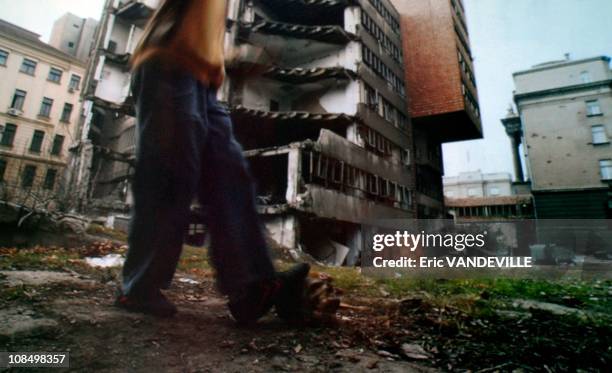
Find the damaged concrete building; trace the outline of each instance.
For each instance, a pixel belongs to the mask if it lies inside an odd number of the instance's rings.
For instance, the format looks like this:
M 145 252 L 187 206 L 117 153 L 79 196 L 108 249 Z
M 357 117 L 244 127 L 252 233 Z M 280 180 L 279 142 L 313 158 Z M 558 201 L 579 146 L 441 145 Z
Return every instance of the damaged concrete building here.
M 415 195 L 417 171 L 413 163 L 416 149 L 407 104 L 400 15 L 389 0 L 229 0 L 228 5 L 226 44 L 227 54 L 239 56 L 227 63 L 228 77 L 219 91 L 219 99 L 226 104 L 232 115 L 235 135 L 243 147 L 257 184 L 258 208 L 271 237 L 281 245 L 303 251 L 326 263 L 358 265 L 363 247 L 362 224 L 376 219 L 417 218 Z M 107 0 L 97 40 L 97 52 L 92 60 L 88 77 L 82 143 L 75 149 L 80 152 L 77 176 L 80 196 L 85 203 L 110 211 L 130 204 L 129 183 L 132 170 L 135 136 L 132 99 L 129 95 L 130 79 L 126 64 L 142 32 L 143 26 L 158 4 L 152 0 Z M 437 157 L 439 193 L 441 201 L 441 153 L 437 142 Z

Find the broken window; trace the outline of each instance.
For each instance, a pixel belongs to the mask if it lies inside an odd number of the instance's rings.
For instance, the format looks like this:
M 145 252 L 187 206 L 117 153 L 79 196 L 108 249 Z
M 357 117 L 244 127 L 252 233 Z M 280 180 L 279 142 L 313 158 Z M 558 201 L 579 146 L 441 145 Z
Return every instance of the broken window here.
M 374 196 L 378 196 L 379 194 L 379 181 L 378 176 L 372 175 L 371 174 L 367 176 L 368 186 L 368 192 Z
M 343 176 L 344 162 L 340 161 L 334 161 L 333 163 L 333 167 L 331 168 L 332 172 L 331 179 L 334 183 L 342 184 L 343 182 Z
M 390 156 L 392 152 L 392 148 L 394 147 L 389 140 L 376 131 L 366 126 L 360 126 L 360 133 L 361 137 L 365 140 L 366 149 L 370 150 L 378 154 L 385 156 Z
M 254 157 L 248 158 L 250 168 L 255 180 L 257 200 L 258 204 L 263 205 L 279 204 L 286 203 L 286 194 L 288 186 L 288 156 L 286 153 L 277 155 Z
M 303 156 L 303 179 L 310 183 L 322 185 L 327 188 L 338 190 L 344 193 L 361 198 L 367 197 L 374 200 L 382 202 L 391 206 L 403 208 L 409 207 L 408 203 L 397 206 L 395 203 L 410 197 L 402 194 L 398 196 L 398 193 L 401 189 L 408 190 L 407 188 L 374 174 L 361 170 L 342 161 L 327 157 L 317 152 L 309 152 Z
M 409 166 L 410 164 L 410 153 L 408 149 L 401 149 L 400 155 L 401 159 L 401 163 L 406 166 Z
M 365 91 L 365 98 L 366 104 L 369 108 L 377 113 L 378 113 L 378 98 L 376 90 L 364 83 Z
M 317 159 L 316 176 L 320 178 L 325 179 L 327 175 L 327 171 L 329 162 L 328 158 L 318 155 Z
M 270 100 L 270 111 L 279 111 L 279 102 L 274 100 Z

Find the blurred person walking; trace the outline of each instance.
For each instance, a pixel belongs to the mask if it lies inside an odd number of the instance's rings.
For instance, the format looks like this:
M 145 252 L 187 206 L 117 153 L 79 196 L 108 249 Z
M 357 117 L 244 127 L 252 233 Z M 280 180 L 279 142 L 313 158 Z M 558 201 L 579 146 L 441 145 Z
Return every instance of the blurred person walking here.
M 228 306 L 234 318 L 241 323 L 254 322 L 275 305 L 280 314 L 289 313 L 299 305 L 304 282 L 309 270 L 308 264 L 299 264 L 287 272 L 276 272 L 271 261 L 260 221 L 256 211 L 253 184 L 242 149 L 233 136 L 231 120 L 226 110 L 217 102 L 216 93 L 225 76 L 223 46 L 225 30 L 226 0 L 164 0 L 150 21 L 131 60 L 132 76 L 132 91 L 136 105 L 138 136 L 135 173 L 133 183 L 134 202 L 128 240 L 129 248 L 123 270 L 123 283 L 115 304 L 125 309 L 166 317 L 174 315 L 178 310 L 160 291 L 170 286 L 181 252 L 193 198 L 197 197 L 206 210 L 207 224 L 211 237 L 210 257 L 216 270 L 218 288 L 229 297 Z

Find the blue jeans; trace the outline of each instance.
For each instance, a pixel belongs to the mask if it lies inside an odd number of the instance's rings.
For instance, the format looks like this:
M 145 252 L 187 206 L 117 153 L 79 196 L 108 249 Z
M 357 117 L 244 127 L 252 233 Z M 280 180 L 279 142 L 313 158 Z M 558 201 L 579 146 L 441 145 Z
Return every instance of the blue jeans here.
M 178 263 L 194 197 L 198 198 L 206 211 L 207 225 L 211 238 L 210 257 L 217 272 L 218 285 L 222 292 L 231 295 L 241 291 L 247 283 L 273 278 L 274 271 L 261 225 L 256 211 L 253 184 L 241 147 L 233 136 L 231 120 L 227 112 L 216 100 L 216 91 L 197 81 L 193 76 L 177 67 L 159 60 L 149 60 L 135 71 L 132 88 L 136 103 L 138 136 L 135 173 L 133 183 L 134 202 L 128 240 L 129 248 L 123 270 L 123 294 L 137 296 L 169 286 Z

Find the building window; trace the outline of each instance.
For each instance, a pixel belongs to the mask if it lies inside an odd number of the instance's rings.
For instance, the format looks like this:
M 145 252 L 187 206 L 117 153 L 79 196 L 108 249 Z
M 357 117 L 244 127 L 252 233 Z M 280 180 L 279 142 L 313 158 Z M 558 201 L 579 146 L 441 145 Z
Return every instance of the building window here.
M 22 72 L 29 75 L 34 75 L 37 64 L 37 62 L 26 58 L 24 58 L 20 70 L 20 72 Z
M 45 134 L 44 131 L 36 130 L 35 129 L 31 144 L 29 149 L 31 152 L 40 153 L 41 150 L 44 137 Z
M 598 100 L 592 100 L 590 101 L 586 101 L 587 111 L 587 116 L 591 116 L 600 115 L 602 114 L 600 106 Z
M 401 163 L 406 166 L 409 166 L 410 164 L 410 153 L 409 149 L 402 149 L 400 153 L 400 155 Z
M 0 50 L 0 66 L 6 66 L 8 58 L 9 53 L 3 50 Z
M 80 76 L 73 74 L 72 73 L 69 85 L 69 89 L 75 90 L 79 90 L 79 89 L 81 78 Z
M 600 144 L 607 143 L 609 142 L 605 129 L 604 125 L 595 125 L 593 126 L 592 127 L 592 143 L 595 144 Z
M 478 196 L 478 194 L 479 194 L 477 189 L 475 188 L 469 188 L 468 191 L 468 196 L 471 197 Z
M 2 137 L 0 141 L 0 145 L 10 147 L 13 145 L 14 140 L 17 128 L 17 126 L 13 124 L 7 123 L 2 134 Z
M 23 110 L 23 106 L 26 96 L 27 93 L 24 91 L 16 89 L 13 98 L 11 105 L 11 108 L 19 110 Z
M 22 187 L 27 188 L 32 187 L 36 174 L 36 166 L 32 165 L 26 165 L 23 172 L 22 176 L 21 185 Z
M 64 136 L 60 135 L 55 135 L 51 151 L 51 155 L 61 155 L 64 140 Z
M 54 187 L 57 174 L 57 170 L 53 169 L 48 169 L 45 178 L 43 186 L 44 189 L 48 190 L 52 190 Z
M 500 193 L 500 191 L 498 187 L 491 187 L 489 190 L 489 194 L 492 196 L 498 196 Z
M 383 99 L 382 101 L 383 103 L 383 118 L 394 125 L 396 125 L 396 119 L 395 110 L 389 102 Z
M 279 102 L 274 100 L 270 100 L 269 107 L 271 108 L 268 110 L 273 111 L 279 111 L 280 108 L 279 103 Z
M 592 81 L 590 74 L 588 71 L 582 71 L 580 74 L 580 78 L 582 83 L 591 83 Z
M 117 49 L 117 43 L 115 42 L 116 41 L 110 40 L 108 44 L 108 46 L 107 50 L 112 53 L 115 53 Z
M 407 128 L 408 124 L 408 120 L 407 116 L 402 113 L 398 111 L 397 113 L 398 115 L 398 124 L 400 128 L 405 130 Z
M 71 114 L 73 109 L 73 105 L 69 103 L 65 103 L 61 116 L 60 121 L 67 123 L 71 122 L 70 121 Z
M 74 46 L 74 42 L 68 42 L 68 46 L 69 48 L 73 48 Z
M 63 74 L 62 70 L 55 68 L 52 67 L 49 72 L 48 79 L 48 81 L 59 83 L 61 82 L 62 72 Z
M 365 85 L 365 100 L 368 107 L 374 111 L 378 113 L 378 99 L 376 90 L 375 90 L 371 87 L 369 85 Z
M 39 114 L 39 116 L 46 117 L 46 118 L 50 117 L 50 115 L 53 103 L 53 99 L 48 98 L 44 96 L 41 106 Z
M 0 159 L 0 182 L 4 181 L 4 178 L 7 166 L 7 161 L 3 159 Z
M 612 180 L 612 159 L 604 159 L 606 160 L 601 160 L 599 161 L 600 167 L 601 179 L 604 180 Z

